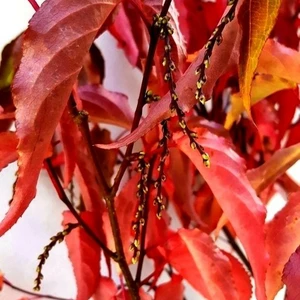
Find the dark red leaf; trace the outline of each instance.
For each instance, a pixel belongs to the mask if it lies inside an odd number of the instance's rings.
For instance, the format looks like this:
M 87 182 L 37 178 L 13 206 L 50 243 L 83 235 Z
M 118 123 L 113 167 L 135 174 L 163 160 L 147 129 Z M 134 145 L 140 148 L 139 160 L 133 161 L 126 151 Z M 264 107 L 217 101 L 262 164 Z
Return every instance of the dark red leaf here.
M 66 244 L 68 249 L 70 259 L 73 266 L 77 287 L 77 295 L 76 300 L 89 300 L 91 296 L 95 293 L 100 279 L 100 247 L 91 238 L 82 227 L 78 227 L 65 237 Z M 80 214 L 82 218 L 94 231 L 97 228 L 92 213 L 88 212 L 84 212 Z M 77 223 L 77 222 L 73 215 L 67 210 L 63 215 L 63 225 L 70 223 Z
M 85 2 L 78 0 L 50 0 L 45 2 L 31 20 L 23 41 L 23 56 L 21 64 L 15 77 L 13 86 L 14 102 L 17 109 L 16 116 L 17 133 L 19 140 L 18 150 L 19 156 L 18 164 L 19 168 L 12 204 L 0 226 L 0 236 L 13 226 L 26 209 L 36 194 L 36 185 L 43 161 L 55 129 L 64 110 L 74 83 L 83 63 L 83 59 L 90 47 L 97 32 L 113 9 L 118 0 L 90 0 L 88 6 Z
M 133 118 L 133 112 L 129 105 L 127 97 L 123 94 L 115 92 L 111 92 L 107 90 L 102 86 L 90 85 L 86 85 L 78 88 L 79 95 L 83 103 L 83 107 L 90 115 L 92 121 L 98 123 L 106 123 L 121 126 L 130 130 Z
M 64 163 L 65 161 L 64 170 L 64 187 L 67 188 L 73 177 L 74 172 L 76 164 L 77 156 L 77 147 L 79 143 L 80 137 L 80 133 L 78 128 L 68 110 L 67 107 L 64 112 L 60 121 L 60 131 L 61 141 L 63 146 L 64 152 Z
M 283 283 L 285 284 L 287 289 L 286 292 L 286 300 L 296 300 L 300 298 L 300 284 L 299 286 L 300 278 L 300 248 L 299 246 L 293 254 L 292 254 L 287 263 L 284 267 L 282 279 Z

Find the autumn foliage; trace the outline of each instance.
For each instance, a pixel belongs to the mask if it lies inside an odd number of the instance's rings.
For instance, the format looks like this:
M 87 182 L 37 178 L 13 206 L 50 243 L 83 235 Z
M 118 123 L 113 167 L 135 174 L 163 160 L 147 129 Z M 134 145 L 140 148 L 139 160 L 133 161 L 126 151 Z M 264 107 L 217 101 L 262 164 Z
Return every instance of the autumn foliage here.
M 36 10 L 27 30 L 3 49 L 0 71 L 0 170 L 17 160 L 18 172 L 9 209 L 0 224 L 0 236 L 4 235 L 22 216 L 36 195 L 36 186 L 41 170 L 45 169 L 57 192 L 57 197 L 67 205 L 62 218 L 62 230 L 51 238 L 38 258 L 37 276 L 32 286 L 38 291 L 42 285 L 44 264 L 58 242 L 66 241 L 77 284 L 77 300 L 134 299 L 185 299 L 185 281 L 206 299 L 223 300 L 273 299 L 282 287 L 286 285 L 286 300 L 300 299 L 300 186 L 285 173 L 300 157 L 299 85 L 300 81 L 299 24 L 300 3 L 296 0 L 217 0 L 213 1 L 191 0 L 115 0 L 46 0 L 40 8 L 34 0 L 28 1 Z M 113 35 L 131 65 L 141 71 L 143 76 L 135 111 L 131 108 L 127 96 L 107 89 L 102 83 L 105 76 L 105 61 L 94 40 L 107 30 Z M 279 189 L 287 200 L 284 208 L 266 223 L 267 204 Z M 123 134 L 113 140 L 105 124 L 118 126 Z M 220 237 L 224 235 L 232 251 L 224 250 L 219 243 Z M 100 267 L 100 260 L 106 260 L 109 272 L 104 274 Z M 153 261 L 153 270 L 143 270 L 145 260 Z M 163 284 L 158 280 L 164 272 L 170 277 Z M 116 272 L 120 278 L 120 284 L 111 278 Z

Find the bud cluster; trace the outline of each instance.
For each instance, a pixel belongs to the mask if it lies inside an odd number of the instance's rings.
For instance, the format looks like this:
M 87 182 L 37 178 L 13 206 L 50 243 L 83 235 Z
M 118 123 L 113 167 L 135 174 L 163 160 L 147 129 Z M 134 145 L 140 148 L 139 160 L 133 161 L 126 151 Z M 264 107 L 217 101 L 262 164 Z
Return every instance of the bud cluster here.
M 169 19 L 168 17 L 164 17 L 166 18 L 159 23 L 164 29 L 159 32 L 165 33 L 160 35 L 160 38 L 164 40 L 165 46 L 164 50 L 164 55 L 162 60 L 162 64 L 165 68 L 164 81 L 168 82 L 171 99 L 170 108 L 172 112 L 176 112 L 178 119 L 179 126 L 181 127 L 183 133 L 187 135 L 190 141 L 190 145 L 192 149 L 197 149 L 201 155 L 203 162 L 206 167 L 210 167 L 210 162 L 208 154 L 204 150 L 202 146 L 196 142 L 197 137 L 196 133 L 189 129 L 185 120 L 185 114 L 179 106 L 178 101 L 178 96 L 176 92 L 176 85 L 174 77 L 174 72 L 176 68 L 175 64 L 171 57 L 172 47 L 170 41 L 170 36 L 173 31 L 174 30 L 170 30 Z
M 159 164 L 157 169 L 159 173 L 157 180 L 154 183 L 154 187 L 156 188 L 157 192 L 156 191 L 156 196 L 153 203 L 157 207 L 157 211 L 156 216 L 160 219 L 162 215 L 162 211 L 165 209 L 164 198 L 162 192 L 162 185 L 165 180 L 166 182 L 166 176 L 164 172 L 165 164 L 165 162 L 169 154 L 168 143 L 169 138 L 170 140 L 171 134 L 168 129 L 168 120 L 165 120 L 161 122 L 163 136 L 159 142 L 159 147 L 162 148 L 162 152 L 160 157 Z
M 140 254 L 140 239 L 141 227 L 145 225 L 145 209 L 147 197 L 149 191 L 148 184 L 148 177 L 149 163 L 145 159 L 145 152 L 139 152 L 139 158 L 137 168 L 138 172 L 140 172 L 140 179 L 137 185 L 137 193 L 136 195 L 139 200 L 138 206 L 136 211 L 135 218 L 132 225 L 132 229 L 134 232 L 134 239 L 130 247 L 130 250 L 133 251 L 132 263 L 134 264 L 138 261 Z
M 61 243 L 64 239 L 66 235 L 68 235 L 71 231 L 79 226 L 78 222 L 75 224 L 67 224 L 65 229 L 49 239 L 52 241 L 46 246 L 44 248 L 44 252 L 38 256 L 39 263 L 36 269 L 37 275 L 37 276 L 34 282 L 35 284 L 34 288 L 32 288 L 36 291 L 39 291 L 40 289 L 41 282 L 43 278 L 42 269 L 46 261 L 49 256 L 49 254 L 52 249 L 57 243 Z
M 232 6 L 231 7 L 228 12 L 222 19 L 219 25 L 215 29 L 205 46 L 205 50 L 204 57 L 201 64 L 196 68 L 195 74 L 199 76 L 197 83 L 197 89 L 196 87 L 195 97 L 203 106 L 206 102 L 206 98 L 203 92 L 203 87 L 207 80 L 206 74 L 206 70 L 209 66 L 209 63 L 215 44 L 220 45 L 223 39 L 222 34 L 224 29 L 226 25 L 234 19 L 236 6 L 238 1 L 236 0 L 228 0 L 228 6 Z

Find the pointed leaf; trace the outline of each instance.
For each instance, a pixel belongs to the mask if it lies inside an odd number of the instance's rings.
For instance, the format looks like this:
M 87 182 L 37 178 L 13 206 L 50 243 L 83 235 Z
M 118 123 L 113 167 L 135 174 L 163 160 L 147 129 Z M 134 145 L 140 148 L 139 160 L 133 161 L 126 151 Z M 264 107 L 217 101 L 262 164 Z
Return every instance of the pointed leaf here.
M 249 258 L 254 274 L 256 285 L 256 295 L 259 300 L 265 299 L 265 293 L 264 284 L 268 258 L 264 242 L 264 224 L 266 213 L 265 209 L 260 200 L 256 195 L 247 178 L 245 173 L 244 162 L 232 149 L 227 141 L 208 132 L 203 133 L 200 129 L 196 131 L 200 137 L 198 141 L 210 156 L 211 164 L 211 168 L 206 168 L 203 164 L 202 159 L 199 153 L 191 149 L 189 139 L 181 133 L 177 133 L 174 138 L 179 147 L 192 161 L 210 187 L 226 216 L 231 223 Z
M 289 260 L 285 266 L 283 272 L 282 280 L 284 284 L 285 284 L 287 288 L 286 295 L 286 300 L 295 300 L 299 299 L 300 295 L 300 288 L 299 284 L 300 280 L 300 247 L 298 247 L 294 253 L 291 256 Z
M 196 229 L 191 230 L 181 229 L 177 233 L 170 236 L 165 246 L 166 252 L 166 257 L 171 265 L 176 269 L 181 276 L 185 279 L 198 291 L 207 299 L 239 299 L 235 288 L 231 271 L 231 265 L 229 260 L 215 245 L 210 236 Z
M 77 295 L 76 300 L 89 300 L 90 298 L 95 292 L 100 279 L 100 247 L 88 235 L 82 227 L 78 227 L 65 237 L 66 244 L 68 249 L 70 259 L 73 266 L 77 287 Z M 93 214 L 89 212 L 84 212 L 80 215 L 86 223 L 93 229 L 97 227 L 95 222 L 93 220 Z M 68 211 L 63 213 L 63 225 L 70 223 L 77 223 L 77 222 L 73 215 Z
M 266 226 L 266 244 L 270 257 L 270 263 L 267 271 L 266 282 L 266 288 L 268 299 L 273 299 L 277 293 L 283 286 L 281 279 L 284 267 L 292 254 L 300 244 L 300 192 L 292 194 L 289 198 L 289 200 L 284 208 L 276 214 L 272 221 Z
M 15 77 L 13 86 L 14 100 L 17 109 L 16 113 L 17 133 L 19 140 L 18 150 L 19 156 L 18 164 L 19 168 L 12 204 L 0 226 L 0 236 L 13 226 L 26 209 L 36 194 L 36 185 L 42 163 L 53 134 L 65 107 L 74 83 L 82 65 L 84 57 L 98 31 L 114 7 L 115 0 L 91 0 L 88 4 L 79 0 L 50 0 L 45 2 L 31 20 L 23 41 L 23 56 L 21 64 Z
M 253 76 L 258 64 L 258 60 L 264 45 L 275 23 L 278 13 L 281 1 L 282 0 L 267 0 L 263 1 L 257 0 L 244 0 L 238 12 L 238 19 L 241 30 L 240 56 L 239 63 L 239 75 L 240 89 L 242 96 L 244 107 L 250 116 L 251 115 L 250 106 L 250 96 Z

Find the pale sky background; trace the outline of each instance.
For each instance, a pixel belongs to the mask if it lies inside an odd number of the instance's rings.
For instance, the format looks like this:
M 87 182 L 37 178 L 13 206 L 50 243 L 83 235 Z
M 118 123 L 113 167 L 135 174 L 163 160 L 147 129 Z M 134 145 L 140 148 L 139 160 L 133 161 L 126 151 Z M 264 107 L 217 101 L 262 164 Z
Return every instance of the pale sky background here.
M 61 230 L 61 212 L 66 209 L 57 196 L 46 174 L 42 172 L 40 178 L 36 197 L 24 215 L 12 229 L 0 239 L 0 270 L 4 273 L 6 278 L 19 287 L 29 290 L 33 287 L 33 280 L 36 275 L 37 257 L 41 252 L 44 246 L 49 242 L 49 238 Z M 141 76 L 139 70 L 134 70 L 124 58 L 122 51 L 116 49 L 116 41 L 110 36 L 106 34 L 97 41 L 106 60 L 106 79 L 104 83 L 106 88 L 128 94 L 133 106 L 137 98 Z M 67 256 L 67 250 L 64 243 L 55 247 L 51 252 L 43 270 L 44 278 L 41 293 L 68 298 L 75 298 L 76 288 L 72 268 Z M 27 27 L 28 22 L 34 12 L 27 0 L 1 0 L 0 5 L 0 52 L 3 47 Z M 16 164 L 12 164 L 0 173 L 0 219 L 4 216 L 8 208 L 8 202 L 11 198 Z M 5 286 L 0 295 L 0 300 L 17 300 L 24 295 Z M 271 205 L 270 216 L 285 203 L 280 197 L 276 195 L 276 205 Z M 187 300 L 200 299 L 199 295 L 189 290 L 187 294 Z M 296 176 L 298 168 L 293 168 L 292 173 Z M 276 298 L 283 299 L 283 293 Z M 122 72 L 115 72 L 121 68 Z

